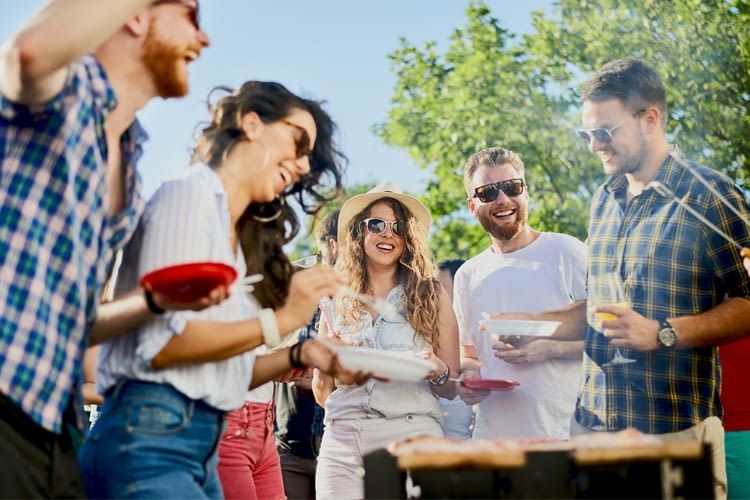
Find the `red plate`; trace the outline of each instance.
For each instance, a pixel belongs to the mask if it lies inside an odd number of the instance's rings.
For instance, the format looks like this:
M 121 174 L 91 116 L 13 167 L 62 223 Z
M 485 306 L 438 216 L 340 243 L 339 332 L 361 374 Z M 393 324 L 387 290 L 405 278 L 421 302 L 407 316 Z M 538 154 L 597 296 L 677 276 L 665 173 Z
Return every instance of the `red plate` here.
M 233 267 L 221 262 L 198 262 L 194 263 L 183 264 L 166 267 L 151 272 L 143 276 L 140 281 L 140 285 L 155 292 L 164 294 L 171 300 L 182 302 L 191 302 L 205 296 L 212 290 L 221 285 L 229 285 L 237 278 L 237 272 Z
M 513 390 L 517 386 L 521 384 L 515 380 L 503 379 L 469 379 L 467 380 L 462 380 L 461 384 L 465 387 L 472 390 L 482 390 L 505 391 Z

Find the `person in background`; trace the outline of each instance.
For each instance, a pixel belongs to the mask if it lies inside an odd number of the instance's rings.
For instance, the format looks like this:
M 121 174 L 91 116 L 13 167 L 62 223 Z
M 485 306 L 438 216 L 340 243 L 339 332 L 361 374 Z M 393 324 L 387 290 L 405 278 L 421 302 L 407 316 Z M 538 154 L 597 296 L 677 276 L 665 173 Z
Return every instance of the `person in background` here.
M 568 438 L 580 374 L 583 342 L 533 337 L 493 339 L 490 333 L 479 331 L 479 323 L 487 312 L 532 312 L 560 308 L 586 298 L 586 246 L 574 237 L 558 233 L 537 231 L 528 224 L 530 190 L 521 158 L 511 150 L 496 147 L 478 151 L 469 158 L 464 169 L 464 183 L 468 198 L 468 208 L 489 235 L 492 245 L 462 265 L 454 277 L 454 307 L 460 331 L 463 378 L 508 379 L 518 381 L 520 385 L 510 392 L 492 392 L 488 390 L 472 390 L 459 385 L 458 392 L 465 403 L 478 405 L 473 436 L 477 438 L 530 437 Z
M 452 399 L 447 399 L 440 397 L 439 402 L 444 416 L 442 427 L 445 436 L 460 439 L 467 439 L 471 438 L 473 425 L 473 407 L 465 403 L 458 397 Z M 462 259 L 451 259 L 442 261 L 438 265 L 438 270 L 437 279 L 447 291 L 449 297 L 453 302 L 454 284 L 454 277 L 458 269 L 465 261 Z
M 741 339 L 719 347 L 722 372 L 721 400 L 724 411 L 723 423 L 725 430 L 724 438 L 727 476 L 727 495 L 729 499 L 745 499 L 750 498 L 750 400 L 746 386 L 750 364 L 750 337 Z M 750 258 L 744 256 L 743 264 L 750 277 Z
M 390 307 L 377 310 L 357 299 L 337 298 L 331 325 L 321 321 L 321 336 L 329 331 L 349 344 L 388 351 L 409 352 L 424 356 L 433 362 L 434 370 L 422 381 L 369 381 L 365 386 L 351 387 L 317 371 L 314 375 L 313 389 L 317 402 L 325 407 L 325 424 L 316 477 L 316 498 L 360 498 L 364 497 L 363 484 L 359 470 L 363 465 L 364 454 L 387 445 L 391 441 L 420 434 L 442 436 L 442 416 L 437 397 L 455 397 L 455 384 L 449 383 L 450 373 L 456 374 L 459 368 L 456 325 L 448 294 L 434 277 L 436 270 L 427 243 L 431 221 L 427 208 L 413 196 L 402 193 L 396 185 L 386 181 L 364 194 L 353 196 L 342 205 L 338 221 L 339 253 L 337 267 L 348 278 L 352 291 L 384 300 Z
M 79 384 L 83 354 L 88 342 L 116 336 L 153 317 L 147 298 L 160 309 L 202 309 L 223 300 L 227 290 L 220 289 L 190 304 L 174 303 L 159 293 L 147 297 L 137 283 L 127 296 L 99 308 L 99 295 L 116 251 L 127 243 L 144 208 L 136 164 L 147 136 L 134 115 L 155 97 L 181 97 L 188 92 L 187 67 L 210 43 L 200 26 L 197 0 L 124 0 L 112 3 L 95 0 L 55 0 L 47 3 L 0 48 L 0 270 L 4 285 L 0 290 L 0 454 L 5 459 L 0 475 L 3 493 L 12 497 L 84 496 L 75 453 L 82 422 L 75 416 L 81 405 Z
M 101 345 L 96 385 L 106 398 L 99 417 L 79 455 L 89 497 L 147 497 L 218 498 L 223 495 L 216 467 L 226 412 L 242 407 L 246 392 L 294 369 L 312 364 L 353 382 L 359 375 L 342 369 L 329 347 L 312 339 L 266 354 L 257 353 L 257 346 L 278 347 L 282 337 L 308 322 L 322 296 L 332 296 L 344 282 L 333 270 L 319 266 L 294 273 L 282 249 L 298 227 L 296 211 L 285 200 L 296 199 L 312 213 L 324 198 L 317 191 L 331 191 L 321 179 L 332 179 L 338 189 L 341 176 L 340 158 L 333 141 L 334 124 L 318 102 L 298 97 L 278 83 L 249 81 L 236 90 L 219 88 L 227 94 L 211 107 L 210 121 L 203 127 L 193 153 L 194 164 L 182 176 L 164 183 L 151 199 L 135 235 L 126 248 L 116 291 L 128 290 L 144 274 L 164 266 L 188 262 L 222 262 L 235 268 L 241 277 L 263 272 L 263 279 L 249 296 L 240 279 L 232 285 L 235 291 L 227 300 L 202 312 L 165 312 L 137 329 Z M 246 462 L 225 462 L 227 497 L 247 497 L 255 495 L 247 456 L 237 455 Z M 265 436 L 273 422 L 239 426 L 236 412 L 229 420 L 227 434 L 252 430 L 251 436 Z M 257 492 L 263 498 L 283 498 L 280 474 L 276 491 Z
M 315 498 L 315 478 L 317 461 L 323 430 L 324 410 L 316 402 L 311 389 L 312 371 L 306 371 L 299 376 L 285 383 L 277 384 L 275 397 L 276 409 L 276 442 L 280 457 L 285 493 L 290 500 Z M 316 238 L 321 260 L 324 265 L 334 267 L 337 255 L 337 226 L 339 211 L 335 210 L 327 215 L 316 228 Z M 321 316 L 319 308 L 311 321 L 297 332 L 297 340 L 317 337 L 318 326 Z
M 750 215 L 744 195 L 725 174 L 685 160 L 668 141 L 666 88 L 654 68 L 634 57 L 605 63 L 582 87 L 582 128 L 578 132 L 592 153 L 598 155 L 608 179 L 595 192 L 591 206 L 588 243 L 588 281 L 615 271 L 625 285 L 627 305 L 595 305 L 590 312 L 616 316 L 602 321 L 603 334 L 591 327 L 586 330 L 583 370 L 572 433 L 616 431 L 632 427 L 666 442 L 692 440 L 712 445 L 715 498 L 726 498 L 726 473 L 720 390 L 721 372 L 717 346 L 746 337 L 750 320 L 750 284 L 740 253 L 720 235 L 674 200 L 681 200 L 743 247 L 750 246 L 750 234 L 742 220 Z M 585 301 L 563 310 L 545 312 L 526 318 L 562 321 L 555 338 L 580 338 L 588 316 Z M 742 218 L 728 209 L 694 174 L 698 171 L 728 203 L 737 208 Z M 612 365 L 617 349 L 634 362 Z M 594 306 L 600 298 L 589 292 L 588 300 Z

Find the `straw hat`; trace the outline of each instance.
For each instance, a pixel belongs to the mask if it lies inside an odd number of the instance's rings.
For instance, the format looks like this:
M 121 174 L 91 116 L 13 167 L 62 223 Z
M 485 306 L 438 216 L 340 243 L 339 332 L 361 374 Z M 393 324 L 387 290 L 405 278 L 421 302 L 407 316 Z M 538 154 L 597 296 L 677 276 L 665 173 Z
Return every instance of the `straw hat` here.
M 413 196 L 403 193 L 399 187 L 394 183 L 387 181 L 377 185 L 366 193 L 353 196 L 344 203 L 341 208 L 338 220 L 338 240 L 342 242 L 347 232 L 349 225 L 355 216 L 372 203 L 377 200 L 384 198 L 392 198 L 404 205 L 416 220 L 421 236 L 427 239 L 431 225 L 432 219 L 430 213 L 423 203 Z

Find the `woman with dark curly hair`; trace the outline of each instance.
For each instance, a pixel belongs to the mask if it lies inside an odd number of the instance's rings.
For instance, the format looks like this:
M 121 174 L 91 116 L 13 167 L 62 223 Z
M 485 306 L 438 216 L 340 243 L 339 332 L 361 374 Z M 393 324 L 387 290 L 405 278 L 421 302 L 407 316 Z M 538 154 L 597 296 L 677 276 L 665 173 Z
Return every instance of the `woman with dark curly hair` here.
M 371 380 L 361 387 L 347 385 L 316 370 L 312 388 L 319 403 L 325 406 L 325 428 L 318 459 L 315 490 L 318 498 L 350 499 L 364 497 L 363 483 L 357 470 L 362 467 L 364 453 L 384 447 L 391 441 L 419 434 L 443 435 L 441 427 L 442 415 L 437 396 L 453 399 L 456 387 L 448 381 L 450 374 L 459 375 L 459 357 L 457 324 L 447 292 L 435 278 L 436 267 L 427 244 L 431 218 L 425 206 L 415 198 L 402 192 L 393 183 L 383 183 L 367 193 L 352 197 L 342 205 L 338 222 L 339 257 L 336 265 L 349 280 L 350 289 L 384 300 L 390 305 L 379 312 L 356 299 L 342 297 L 336 300 L 333 322 L 334 335 L 354 345 L 384 350 L 419 353 L 434 363 L 435 367 L 425 380 L 413 382 Z
M 226 413 L 244 406 L 247 389 L 257 387 L 295 368 L 312 365 L 356 382 L 363 377 L 342 369 L 335 356 L 324 344 L 312 339 L 265 355 L 257 351 L 258 346 L 276 347 L 282 336 L 307 323 L 322 297 L 333 295 L 343 281 L 335 272 L 320 266 L 295 273 L 281 248 L 298 230 L 297 216 L 285 200 L 295 200 L 310 214 L 325 199 L 321 194 L 326 176 L 334 188 L 340 187 L 342 157 L 333 144 L 334 123 L 317 102 L 298 97 L 279 84 L 251 81 L 220 99 L 211 109 L 211 121 L 203 127 L 193 154 L 194 166 L 182 177 L 164 183 L 150 201 L 135 237 L 127 248 L 118 288 L 127 291 L 146 272 L 168 265 L 201 261 L 218 261 L 231 265 L 243 276 L 262 272 L 264 278 L 250 297 L 238 281 L 226 301 L 200 312 L 167 312 L 102 346 L 96 381 L 106 400 L 99 418 L 81 452 L 80 459 L 89 497 L 222 497 L 216 454 Z M 264 427 L 243 431 L 265 433 Z M 250 496 L 250 490 L 233 494 Z

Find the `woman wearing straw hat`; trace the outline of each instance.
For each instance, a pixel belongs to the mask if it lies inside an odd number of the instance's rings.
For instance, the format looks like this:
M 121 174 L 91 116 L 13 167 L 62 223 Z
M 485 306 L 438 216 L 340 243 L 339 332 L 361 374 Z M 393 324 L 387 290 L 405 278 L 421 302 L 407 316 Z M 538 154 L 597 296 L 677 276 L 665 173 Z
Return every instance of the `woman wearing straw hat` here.
M 447 382 L 451 374 L 457 375 L 459 368 L 457 325 L 447 293 L 434 277 L 436 269 L 426 242 L 432 219 L 425 206 L 412 196 L 402 193 L 396 185 L 386 181 L 364 194 L 355 196 L 345 202 L 339 215 L 338 236 L 340 251 L 337 266 L 349 280 L 353 291 L 387 301 L 390 307 L 382 308 L 380 313 L 359 300 L 346 297 L 337 299 L 332 328 L 334 334 L 349 343 L 383 350 L 422 353 L 436 365 L 425 381 L 413 382 L 369 380 L 364 386 L 336 386 L 333 378 L 316 371 L 313 386 L 317 401 L 326 409 L 326 424 L 318 461 L 316 487 L 318 498 L 362 498 L 364 494 L 361 476 L 356 472 L 362 467 L 364 454 L 396 440 L 419 434 L 442 436 L 442 414 L 436 396 L 454 398 L 455 385 Z M 320 332 L 327 330 L 324 322 Z

